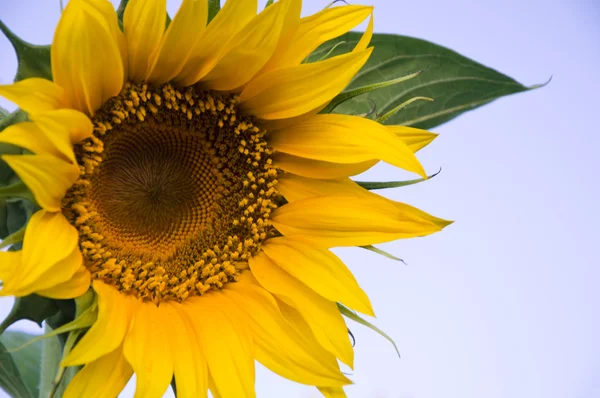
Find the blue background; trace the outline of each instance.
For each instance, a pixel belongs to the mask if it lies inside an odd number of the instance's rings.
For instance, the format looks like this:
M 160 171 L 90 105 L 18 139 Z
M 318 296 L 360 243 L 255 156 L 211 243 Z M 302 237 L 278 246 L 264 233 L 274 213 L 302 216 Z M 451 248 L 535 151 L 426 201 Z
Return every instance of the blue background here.
M 352 377 L 357 385 L 346 388 L 349 397 L 440 398 L 589 398 L 600 397 L 600 325 L 598 314 L 600 275 L 595 248 L 599 245 L 599 134 L 596 116 L 600 113 L 600 2 L 593 0 L 559 0 L 409 1 L 375 0 L 375 32 L 411 35 L 439 43 L 506 74 L 527 85 L 544 82 L 552 75 L 554 80 L 543 89 L 504 98 L 434 129 L 441 136 L 419 156 L 430 173 L 443 166 L 442 174 L 424 184 L 383 192 L 388 196 L 457 222 L 441 233 L 429 237 L 386 244 L 381 247 L 407 260 L 408 266 L 359 249 L 338 250 L 372 299 L 378 318 L 375 323 L 395 339 L 403 356 L 399 359 L 388 342 L 364 327 L 350 325 L 356 338 L 356 366 Z M 59 0 L 0 0 L 0 18 L 24 39 L 34 43 L 49 43 L 59 17 Z M 315 389 L 288 382 L 260 367 L 257 371 L 258 397 L 318 397 Z M 17 64 L 7 39 L 0 38 L 0 84 L 12 82 Z M 387 180 L 405 177 L 391 167 L 379 166 L 360 179 Z M 304 14 L 320 10 L 328 1 L 305 0 Z M 1 298 L 0 318 L 10 311 L 11 298 Z M 40 332 L 35 324 L 22 322 L 12 328 Z M 169 1 L 170 14 L 174 15 L 179 2 Z M 122 397 L 133 396 L 133 381 Z M 14 110 L 9 102 L 0 101 L 0 105 Z

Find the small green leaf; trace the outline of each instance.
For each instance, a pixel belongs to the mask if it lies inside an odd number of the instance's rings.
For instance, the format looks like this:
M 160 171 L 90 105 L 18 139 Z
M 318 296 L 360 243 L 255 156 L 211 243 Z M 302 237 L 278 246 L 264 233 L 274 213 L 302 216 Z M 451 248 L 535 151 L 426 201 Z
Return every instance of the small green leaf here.
M 8 353 L 7 349 L 0 340 L 0 387 L 6 391 L 12 398 L 33 398 L 32 393 L 27 388 L 20 372 L 16 364 L 12 355 Z
M 377 182 L 355 181 L 358 185 L 365 189 L 369 190 L 373 190 L 402 187 L 415 184 L 426 181 L 435 177 L 441 172 L 441 167 L 439 171 L 427 177 L 427 179 L 421 178 L 411 180 L 399 181 Z
M 343 103 L 335 109 L 335 113 L 352 114 L 366 114 L 372 106 L 368 99 L 375 102 L 379 113 L 385 114 L 414 97 L 431 97 L 435 102 L 422 102 L 414 103 L 389 118 L 386 123 L 396 125 L 406 125 L 426 129 L 442 124 L 465 112 L 476 108 L 504 96 L 529 90 L 540 86 L 525 87 L 513 79 L 444 47 L 419 39 L 403 36 L 384 34 L 375 34 L 371 42 L 375 49 L 369 60 L 346 89 L 351 90 L 389 80 L 418 70 L 427 69 L 417 77 L 408 81 L 364 94 Z M 351 51 L 363 34 L 359 32 L 350 32 L 326 43 L 320 47 L 310 56 L 308 60 L 317 60 L 330 51 L 341 39 L 347 43 L 333 51 L 332 56 Z
M 215 17 L 220 10 L 221 9 L 220 0 L 208 0 L 208 24 Z
M 401 263 L 407 264 L 404 260 L 382 250 L 372 245 L 369 245 L 365 246 L 358 246 L 364 249 L 368 250 L 381 255 L 385 257 L 393 260 L 403 262 Z
M 399 357 L 400 355 L 399 351 L 394 341 L 386 334 L 378 328 L 369 322 L 365 320 L 357 314 L 339 303 L 337 304 L 341 314 L 354 321 L 368 327 L 379 334 L 390 342 L 391 342 L 397 353 Z
M 37 397 L 39 392 L 40 365 L 42 345 L 40 342 L 29 345 L 25 348 L 16 352 L 12 352 L 16 347 L 22 346 L 37 336 L 26 333 L 14 331 L 8 331 L 0 336 L 0 341 L 5 345 L 7 350 L 12 351 L 11 355 L 22 377 L 23 382 L 32 395 Z
M 0 333 L 1 333 L 14 323 L 20 320 L 29 320 L 35 322 L 41 326 L 42 322 L 58 312 L 58 308 L 54 300 L 33 294 L 30 295 L 16 298 L 10 313 L 2 322 L 0 325 Z
M 18 61 L 18 67 L 16 76 L 14 80 L 18 81 L 33 77 L 37 77 L 52 80 L 52 74 L 50 60 L 50 45 L 43 46 L 35 45 L 26 42 L 13 33 L 1 20 L 0 22 L 0 29 L 11 43 L 15 50 Z

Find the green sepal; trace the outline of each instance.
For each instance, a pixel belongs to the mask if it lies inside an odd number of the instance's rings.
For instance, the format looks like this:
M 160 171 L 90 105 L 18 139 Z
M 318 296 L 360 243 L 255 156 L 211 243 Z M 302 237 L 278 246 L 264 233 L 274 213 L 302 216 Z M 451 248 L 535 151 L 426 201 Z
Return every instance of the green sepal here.
M 52 73 L 50 59 L 50 46 L 46 45 L 42 46 L 29 43 L 21 39 L 15 34 L 0 20 L 0 29 L 11 43 L 16 52 L 18 63 L 17 73 L 14 80 L 18 81 L 30 78 L 37 77 L 52 80 Z
M 391 110 L 386 113 L 382 115 L 377 117 L 376 122 L 383 124 L 390 118 L 398 113 L 398 112 L 414 102 L 419 101 L 424 101 L 435 102 L 434 98 L 418 96 L 409 99 L 406 101 L 400 104 Z
M 20 181 L 13 184 L 5 186 L 0 186 L 0 198 L 7 199 L 15 198 L 19 198 L 27 200 L 35 204 L 35 199 L 33 195 L 27 186 L 21 181 Z
M 349 100 L 360 95 L 368 93 L 375 90 L 395 85 L 419 76 L 425 69 L 393 79 L 360 87 L 350 90 L 345 91 L 335 97 L 321 113 L 331 113 L 336 107 Z M 331 51 L 336 50 L 334 46 Z
M 41 326 L 42 322 L 48 318 L 54 315 L 58 312 L 58 308 L 54 300 L 33 294 L 22 297 L 17 297 L 10 312 L 0 325 L 0 334 L 11 325 L 20 320 L 29 320 L 34 322 Z
M 220 0 L 208 0 L 208 23 L 210 23 L 218 13 L 221 9 Z
M 117 17 L 121 28 L 122 30 L 123 19 L 125 10 L 129 2 L 129 0 L 121 0 L 116 10 Z
M 15 355 L 8 352 L 16 345 L 21 344 L 33 336 L 20 332 L 6 332 L 0 338 L 0 387 L 6 391 L 12 398 L 34 398 L 38 396 L 39 369 L 39 363 L 41 355 L 41 348 L 39 344 L 31 346 L 27 350 Z
M 372 324 L 364 319 L 354 312 L 341 304 L 337 303 L 339 309 L 341 314 L 352 320 L 369 328 L 379 334 L 386 339 L 392 344 L 398 355 L 400 358 L 400 354 L 396 344 L 388 335 Z
M 274 0 L 268 0 L 265 6 L 265 8 L 266 8 L 274 3 Z
M 396 188 L 415 184 L 423 182 L 433 178 L 441 172 L 441 167 L 439 171 L 427 177 L 427 179 L 423 178 L 414 179 L 410 180 L 398 181 L 378 182 L 356 181 L 354 182 L 363 188 L 369 190 L 376 190 L 381 189 Z
M 389 259 L 390 259 L 401 262 L 405 264 L 407 263 L 403 260 L 404 259 L 399 258 L 372 245 L 368 245 L 364 246 L 359 246 L 359 247 L 373 252 L 383 256 Z

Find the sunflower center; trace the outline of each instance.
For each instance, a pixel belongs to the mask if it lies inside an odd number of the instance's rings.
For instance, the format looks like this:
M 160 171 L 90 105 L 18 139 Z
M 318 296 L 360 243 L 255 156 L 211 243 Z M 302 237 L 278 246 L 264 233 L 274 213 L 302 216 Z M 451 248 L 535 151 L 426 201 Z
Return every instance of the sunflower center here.
M 275 205 L 277 170 L 273 167 L 264 132 L 253 125 L 251 118 L 238 113 L 236 96 L 197 91 L 193 88 L 177 89 L 169 85 L 153 88 L 143 85 L 127 84 L 120 95 L 109 100 L 93 119 L 95 127 L 94 136 L 75 147 L 82 174 L 67 194 L 63 203 L 63 211 L 80 233 L 80 246 L 87 266 L 95 278 L 115 286 L 123 292 L 156 302 L 163 300 L 182 300 L 237 280 L 240 270 L 247 267 L 247 259 L 259 250 L 261 244 L 272 231 L 268 218 Z

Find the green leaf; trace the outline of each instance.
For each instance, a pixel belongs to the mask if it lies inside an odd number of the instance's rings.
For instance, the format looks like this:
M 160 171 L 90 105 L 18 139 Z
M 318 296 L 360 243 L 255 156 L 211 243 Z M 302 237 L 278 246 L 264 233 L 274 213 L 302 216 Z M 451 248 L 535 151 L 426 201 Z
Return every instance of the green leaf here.
M 220 0 L 208 0 L 208 24 L 215 17 L 220 10 L 221 9 Z
M 12 355 L 8 351 L 4 345 L 0 340 L 0 387 L 6 391 L 12 398 L 24 398 L 33 397 L 32 393 L 28 390 Z
M 33 294 L 28 296 L 15 298 L 15 301 L 12 309 L 8 316 L 4 319 L 0 325 L 0 333 L 1 333 L 14 323 L 20 320 L 29 320 L 35 322 L 41 326 L 42 322 L 58 312 L 58 308 L 54 300 Z
M 35 202 L 34 196 L 26 185 L 21 181 L 20 181 L 13 184 L 5 186 L 0 186 L 0 198 L 20 198 L 25 199 L 31 202 Z
M 376 103 L 378 115 L 383 115 L 409 100 L 416 97 L 432 97 L 436 102 L 415 102 L 389 118 L 385 124 L 404 125 L 428 129 L 446 122 L 465 112 L 476 108 L 504 96 L 533 89 L 540 86 L 525 87 L 513 79 L 444 47 L 419 39 L 403 36 L 384 34 L 375 34 L 371 42 L 375 49 L 371 57 L 344 92 L 349 92 L 354 89 L 390 80 L 425 69 L 419 76 L 405 82 L 370 92 L 347 101 L 336 108 L 335 113 L 354 114 L 367 113 L 372 105 L 368 99 Z M 332 52 L 332 56 L 350 51 L 363 34 L 358 32 L 350 32 L 321 46 L 309 57 L 309 61 L 318 60 L 340 41 L 345 41 L 344 45 L 339 46 Z
M 400 355 L 399 351 L 394 341 L 386 334 L 378 328 L 369 322 L 365 320 L 357 314 L 339 303 L 337 303 L 339 309 L 341 314 L 354 321 L 368 327 L 379 334 L 390 342 L 394 347 L 399 357 Z
M 7 350 L 11 352 L 12 358 L 19 372 L 26 387 L 33 396 L 37 397 L 39 392 L 40 369 L 40 365 L 42 346 L 42 342 L 33 343 L 18 351 L 13 351 L 19 347 L 24 345 L 37 336 L 22 332 L 12 331 L 8 331 L 0 336 L 0 342 L 4 344 Z M 16 397 L 22 397 L 18 395 Z
M 426 181 L 435 177 L 441 172 L 441 167 L 439 171 L 431 175 L 426 179 L 422 178 L 400 181 L 376 182 L 359 181 L 355 181 L 358 185 L 365 189 L 369 190 L 373 190 L 402 187 L 415 184 Z
M 52 80 L 52 74 L 50 60 L 50 45 L 43 46 L 30 44 L 21 39 L 15 34 L 0 20 L 0 29 L 11 43 L 16 53 L 18 61 L 18 66 L 17 73 L 14 80 L 18 81 L 34 77 L 38 77 Z

